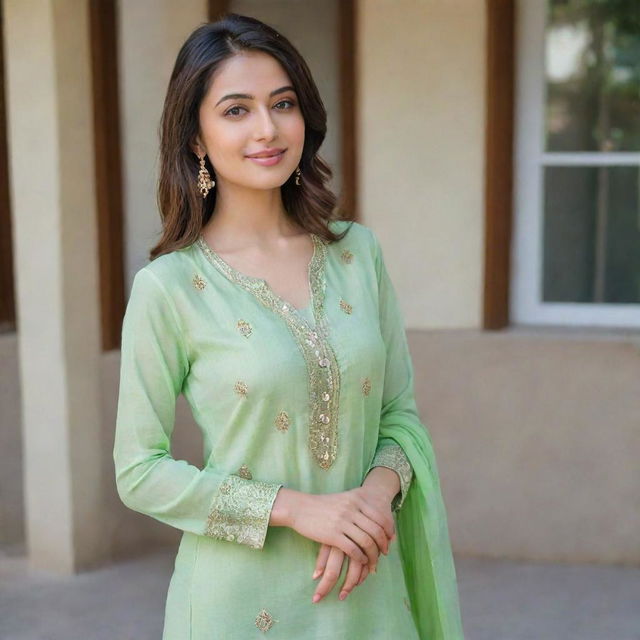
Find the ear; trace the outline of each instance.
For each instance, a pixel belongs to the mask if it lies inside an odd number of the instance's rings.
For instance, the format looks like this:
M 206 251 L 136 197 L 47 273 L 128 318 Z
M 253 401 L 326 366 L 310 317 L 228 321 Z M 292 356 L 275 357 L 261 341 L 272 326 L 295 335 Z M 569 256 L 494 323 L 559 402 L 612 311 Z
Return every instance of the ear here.
M 204 147 L 201 143 L 200 139 L 197 134 L 196 137 L 191 141 L 190 146 L 193 152 L 199 157 L 206 155 L 206 151 Z

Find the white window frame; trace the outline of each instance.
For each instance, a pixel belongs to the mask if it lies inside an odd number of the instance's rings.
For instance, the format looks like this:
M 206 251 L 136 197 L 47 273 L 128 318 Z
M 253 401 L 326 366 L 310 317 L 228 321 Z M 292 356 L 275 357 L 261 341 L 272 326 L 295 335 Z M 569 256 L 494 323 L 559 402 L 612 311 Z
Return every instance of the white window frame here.
M 514 177 L 514 215 L 511 275 L 512 286 L 510 316 L 515 325 L 549 325 L 640 328 L 640 304 L 560 303 L 542 302 L 542 275 L 544 206 L 543 191 L 544 168 L 548 166 L 640 166 L 640 153 L 631 152 L 595 153 L 584 152 L 564 153 L 544 153 L 545 59 L 545 28 L 547 0 L 516 0 L 516 47 Z

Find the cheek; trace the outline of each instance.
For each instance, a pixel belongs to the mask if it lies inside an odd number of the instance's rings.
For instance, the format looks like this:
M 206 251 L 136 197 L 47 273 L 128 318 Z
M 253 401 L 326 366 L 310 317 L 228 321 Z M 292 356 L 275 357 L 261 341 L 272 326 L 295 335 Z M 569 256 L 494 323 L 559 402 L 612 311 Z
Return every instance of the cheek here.
M 205 136 L 207 147 L 211 152 L 209 156 L 213 164 L 217 163 L 242 160 L 243 152 L 245 148 L 246 136 L 240 127 L 231 127 L 219 126 L 217 127 L 211 127 L 205 132 Z
M 301 114 L 300 117 L 292 118 L 286 122 L 285 129 L 287 137 L 292 141 L 297 141 L 301 147 L 302 146 L 305 134 L 305 123 Z

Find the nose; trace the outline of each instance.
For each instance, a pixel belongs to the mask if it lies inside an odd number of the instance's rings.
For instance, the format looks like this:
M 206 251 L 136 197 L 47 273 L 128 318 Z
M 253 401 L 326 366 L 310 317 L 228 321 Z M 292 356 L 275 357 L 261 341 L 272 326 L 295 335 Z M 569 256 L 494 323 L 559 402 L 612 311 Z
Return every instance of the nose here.
M 260 109 L 260 113 L 258 117 L 258 125 L 256 133 L 257 139 L 272 139 L 275 137 L 277 130 L 268 108 Z

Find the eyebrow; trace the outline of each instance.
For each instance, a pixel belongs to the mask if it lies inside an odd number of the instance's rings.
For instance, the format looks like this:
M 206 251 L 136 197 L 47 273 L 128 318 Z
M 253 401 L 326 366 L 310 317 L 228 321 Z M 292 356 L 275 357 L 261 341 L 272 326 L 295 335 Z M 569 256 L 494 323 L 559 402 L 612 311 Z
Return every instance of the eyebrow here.
M 215 106 L 217 106 L 222 102 L 226 100 L 233 99 L 248 99 L 252 100 L 255 99 L 255 96 L 249 94 L 237 93 L 228 94 L 223 97 L 217 102 Z M 273 91 L 269 94 L 269 98 L 289 90 L 296 92 L 293 86 L 287 85 Z

